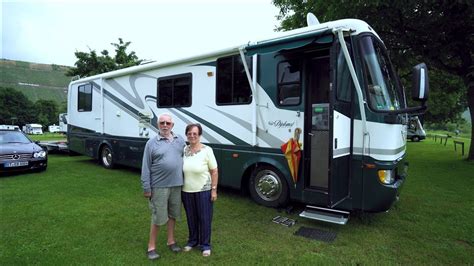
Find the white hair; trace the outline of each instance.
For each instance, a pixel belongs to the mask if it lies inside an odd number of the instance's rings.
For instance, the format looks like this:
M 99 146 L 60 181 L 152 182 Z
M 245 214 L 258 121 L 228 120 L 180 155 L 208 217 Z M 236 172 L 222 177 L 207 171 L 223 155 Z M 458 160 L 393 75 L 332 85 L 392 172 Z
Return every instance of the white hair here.
M 173 122 L 173 116 L 169 113 L 161 113 L 158 117 L 158 121 L 159 121 L 161 117 L 166 116 L 170 118 L 171 122 Z

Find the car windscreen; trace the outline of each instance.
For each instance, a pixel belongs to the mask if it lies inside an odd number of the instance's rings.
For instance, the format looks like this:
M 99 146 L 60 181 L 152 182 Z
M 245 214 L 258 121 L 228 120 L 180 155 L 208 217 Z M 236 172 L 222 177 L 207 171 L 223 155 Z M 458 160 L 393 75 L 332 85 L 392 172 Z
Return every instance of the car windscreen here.
M 18 131 L 0 131 L 0 144 L 17 143 L 31 143 L 31 141 L 22 133 Z

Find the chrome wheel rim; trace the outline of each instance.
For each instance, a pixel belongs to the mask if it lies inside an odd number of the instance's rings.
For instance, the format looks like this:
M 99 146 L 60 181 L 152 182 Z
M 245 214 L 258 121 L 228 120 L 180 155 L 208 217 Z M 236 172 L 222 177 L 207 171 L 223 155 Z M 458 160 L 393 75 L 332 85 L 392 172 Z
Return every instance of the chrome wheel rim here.
M 111 165 L 112 159 L 112 154 L 109 148 L 104 148 L 102 152 L 102 160 L 104 165 L 108 167 Z
M 281 181 L 277 174 L 270 170 L 264 170 L 259 173 L 255 179 L 254 187 L 256 191 L 260 198 L 266 201 L 272 201 L 277 200 L 280 196 L 282 192 L 282 186 Z

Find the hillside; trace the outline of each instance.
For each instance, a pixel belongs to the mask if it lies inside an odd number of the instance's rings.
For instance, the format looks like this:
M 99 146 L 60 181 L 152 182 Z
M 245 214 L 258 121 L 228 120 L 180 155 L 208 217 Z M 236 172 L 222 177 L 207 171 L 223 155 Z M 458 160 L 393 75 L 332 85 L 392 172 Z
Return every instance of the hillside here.
M 20 91 L 26 95 L 33 102 L 40 99 L 56 101 L 58 104 L 66 101 L 67 97 L 67 87 L 70 81 L 70 77 L 65 76 L 68 66 L 51 65 L 1 59 L 0 62 L 0 87 L 11 87 Z

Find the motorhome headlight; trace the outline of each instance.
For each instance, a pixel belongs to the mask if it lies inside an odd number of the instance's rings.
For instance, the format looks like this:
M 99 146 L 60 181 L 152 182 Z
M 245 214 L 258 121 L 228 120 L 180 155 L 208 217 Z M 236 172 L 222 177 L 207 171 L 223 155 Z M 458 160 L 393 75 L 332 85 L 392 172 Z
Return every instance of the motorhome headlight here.
M 42 158 L 46 157 L 46 152 L 42 150 L 43 151 L 35 152 L 33 155 L 33 157 L 36 158 Z
M 384 184 L 391 184 L 393 183 L 395 178 L 395 174 L 394 170 L 379 170 L 378 172 L 378 176 L 381 183 Z

